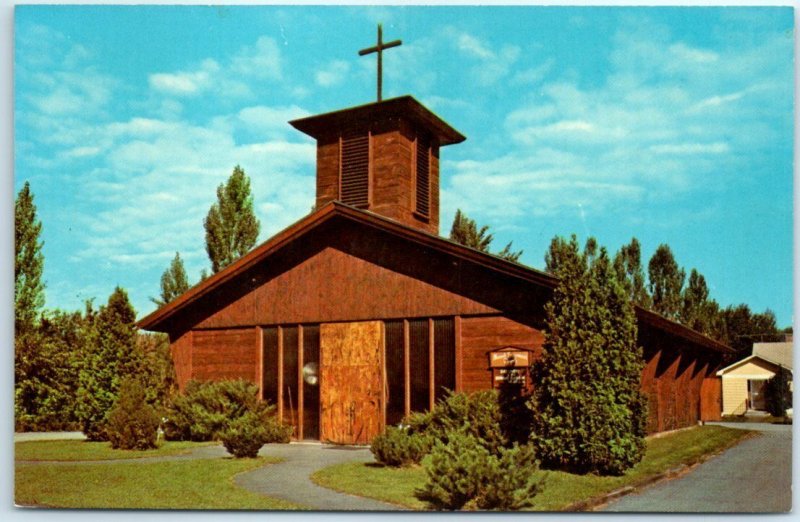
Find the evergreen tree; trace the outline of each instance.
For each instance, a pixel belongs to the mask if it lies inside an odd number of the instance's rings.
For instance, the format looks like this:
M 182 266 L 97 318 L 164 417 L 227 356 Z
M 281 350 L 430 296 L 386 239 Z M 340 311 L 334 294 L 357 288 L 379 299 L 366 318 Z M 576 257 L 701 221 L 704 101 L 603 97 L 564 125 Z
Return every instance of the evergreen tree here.
M 542 356 L 533 366 L 534 392 L 529 405 L 534 417 L 532 439 L 538 457 L 546 466 L 584 473 L 620 474 L 640 460 L 645 450 L 646 408 L 640 389 L 641 373 L 644 365 L 641 348 L 636 345 L 637 329 L 633 307 L 623 288 L 616 279 L 615 272 L 604 248 L 598 249 L 595 240 L 589 240 L 582 254 L 574 234 L 568 243 L 563 240 L 553 241 L 553 249 L 548 255 L 559 281 L 552 299 L 545 307 L 547 324 Z
M 765 383 L 763 392 L 767 410 L 773 417 L 782 417 L 786 415 L 786 410 L 792 407 L 792 392 L 790 385 L 792 378 L 791 372 L 782 366 L 779 366 L 778 370 L 775 375 Z
M 177 251 L 172 261 L 169 268 L 165 270 L 161 277 L 161 292 L 160 299 L 150 298 L 157 306 L 162 306 L 170 302 L 188 290 L 190 285 L 189 284 L 183 261 L 180 257 Z
M 260 228 L 260 224 L 253 211 L 253 201 L 250 191 L 250 181 L 241 167 L 237 165 L 234 169 L 226 184 L 221 184 L 217 190 L 217 201 L 211 207 L 204 221 L 204 226 L 206 234 L 206 250 L 211 261 L 213 274 L 218 272 L 248 252 L 256 243 Z
M 44 257 L 42 251 L 43 244 L 40 240 L 42 224 L 38 219 L 35 205 L 29 183 L 26 181 L 23 187 L 18 194 L 15 203 L 15 331 L 17 336 L 24 335 L 30 332 L 35 328 L 38 314 L 44 303 L 44 284 L 42 280 Z
M 670 319 L 679 320 L 682 306 L 682 290 L 685 278 L 685 271 L 678 266 L 668 245 L 662 243 L 656 250 L 649 262 L 648 268 L 649 282 L 649 288 L 652 299 L 652 307 L 654 311 Z
M 613 265 L 619 280 L 629 297 L 634 303 L 646 308 L 651 307 L 651 300 L 645 285 L 645 277 L 641 261 L 641 247 L 639 242 L 634 236 L 629 244 L 622 246 L 615 256 Z
M 104 427 L 108 414 L 118 397 L 121 379 L 127 376 L 137 376 L 143 371 L 143 363 L 142 356 L 136 345 L 135 312 L 125 291 L 117 286 L 106 304 L 102 307 L 92 322 L 92 327 L 87 340 L 88 344 L 85 356 L 85 362 L 79 376 L 78 398 L 79 402 L 78 415 L 84 432 L 90 440 L 104 440 L 106 435 Z
M 490 226 L 482 226 L 479 229 L 475 220 L 471 219 L 459 209 L 457 209 L 451 228 L 449 239 L 458 243 L 483 252 L 490 253 L 489 247 L 494 238 L 492 233 L 488 233 Z M 494 255 L 516 263 L 524 251 L 511 251 L 513 241 L 509 242 L 502 250 Z

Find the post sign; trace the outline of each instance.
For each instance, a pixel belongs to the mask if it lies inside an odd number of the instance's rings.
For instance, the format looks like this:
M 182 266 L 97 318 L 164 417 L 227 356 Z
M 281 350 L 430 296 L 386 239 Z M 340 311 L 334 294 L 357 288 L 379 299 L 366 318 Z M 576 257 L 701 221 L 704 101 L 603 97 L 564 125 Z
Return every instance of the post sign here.
M 527 349 L 518 347 L 509 346 L 488 352 L 489 369 L 492 375 L 492 383 L 493 387 L 498 387 L 504 382 L 523 385 L 523 387 L 527 385 L 527 375 L 531 362 L 531 351 Z
M 525 367 L 529 366 L 529 356 L 530 352 L 521 350 L 510 350 L 504 349 L 489 353 L 489 367 L 494 368 Z

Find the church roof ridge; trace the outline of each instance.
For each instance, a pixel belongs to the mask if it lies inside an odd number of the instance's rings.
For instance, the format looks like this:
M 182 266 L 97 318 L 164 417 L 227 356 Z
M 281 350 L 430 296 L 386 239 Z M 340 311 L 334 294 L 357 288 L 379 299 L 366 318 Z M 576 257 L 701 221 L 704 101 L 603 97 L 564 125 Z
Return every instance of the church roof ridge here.
M 525 280 L 552 289 L 558 284 L 558 278 L 538 269 L 503 259 L 495 255 L 466 246 L 446 238 L 411 227 L 375 213 L 347 205 L 339 201 L 333 201 L 305 216 L 282 230 L 224 269 L 194 286 L 173 301 L 152 312 L 137 322 L 138 328 L 151 329 L 168 319 L 181 309 L 192 304 L 203 296 L 248 270 L 276 251 L 304 235 L 311 230 L 338 216 L 344 217 L 444 252 L 483 266 L 491 270 Z M 650 325 L 715 351 L 725 353 L 734 352 L 728 346 L 652 311 L 636 305 L 635 310 L 638 319 Z

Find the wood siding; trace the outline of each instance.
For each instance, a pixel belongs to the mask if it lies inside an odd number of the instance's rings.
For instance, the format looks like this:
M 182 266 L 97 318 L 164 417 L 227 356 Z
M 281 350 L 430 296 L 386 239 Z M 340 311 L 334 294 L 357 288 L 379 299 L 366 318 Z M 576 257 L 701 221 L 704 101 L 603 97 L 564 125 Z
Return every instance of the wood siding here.
M 185 388 L 186 383 L 192 378 L 192 331 L 188 331 L 181 335 L 175 336 L 170 335 L 170 351 L 173 362 L 178 386 L 181 391 Z
M 534 311 L 543 305 L 543 291 L 511 277 L 495 277 L 492 286 L 481 282 L 487 275 L 482 268 L 463 262 L 456 262 L 418 245 L 394 241 L 374 231 L 359 232 L 342 227 L 337 236 L 315 238 L 251 270 L 221 292 L 209 295 L 204 304 L 193 309 L 198 315 L 207 310 L 208 316 L 182 318 L 188 328 L 225 328 L 247 326 L 386 319 L 409 317 L 433 317 L 498 313 L 500 307 Z
M 430 183 L 430 212 L 428 216 L 422 216 L 415 212 L 415 153 L 416 130 L 405 120 L 394 120 L 386 122 L 378 122 L 368 128 L 354 128 L 349 132 L 371 133 L 370 154 L 370 200 L 367 208 L 371 211 L 410 226 L 435 234 L 439 232 L 439 198 L 438 147 L 431 143 L 431 157 L 429 173 Z M 347 170 L 347 165 L 339 166 L 341 161 L 339 135 L 333 135 L 318 141 L 317 156 L 317 189 L 316 204 L 318 209 L 330 201 L 342 199 L 340 176 L 342 169 Z
M 465 317 L 461 318 L 460 339 L 460 350 L 462 354 L 460 380 L 457 376 L 461 391 L 472 391 L 492 388 L 491 373 L 488 368 L 488 357 L 487 352 L 506 346 L 516 346 L 533 350 L 535 358 L 539 356 L 544 338 L 541 330 L 503 316 L 488 316 L 484 317 Z
M 701 388 L 701 394 L 700 398 L 701 404 L 701 421 L 720 421 L 722 413 L 722 382 L 720 377 L 708 377 L 703 380 Z
M 710 420 L 718 415 L 719 401 L 715 399 L 713 386 L 705 383 L 721 366 L 721 355 L 699 351 L 677 338 L 665 335 L 640 325 L 639 336 L 639 344 L 644 347 L 645 367 L 642 374 L 641 388 L 648 401 L 648 415 L 647 432 L 652 433 L 677 429 L 694 425 L 701 420 Z
M 245 329 L 215 330 L 198 330 L 193 332 L 192 367 L 192 379 L 199 380 L 245 379 L 259 385 L 258 378 L 259 372 L 257 368 L 259 342 L 254 327 Z

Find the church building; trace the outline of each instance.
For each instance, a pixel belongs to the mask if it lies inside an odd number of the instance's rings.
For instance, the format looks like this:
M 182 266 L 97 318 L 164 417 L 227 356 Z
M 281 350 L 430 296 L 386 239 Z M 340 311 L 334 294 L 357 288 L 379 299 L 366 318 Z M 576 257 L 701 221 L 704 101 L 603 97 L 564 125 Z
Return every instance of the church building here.
M 440 155 L 444 147 L 461 143 L 465 137 L 409 95 L 382 101 L 378 102 L 291 121 L 292 126 L 317 140 L 316 210 L 139 322 L 141 329 L 168 333 L 179 386 L 183 389 L 189 380 L 246 379 L 258 385 L 260 397 L 277 405 L 279 417 L 294 426 L 294 439 L 365 445 L 386 426 L 398 424 L 406 413 L 431 409 L 447 389 L 464 392 L 495 388 L 505 379 L 527 380 L 527 367 L 540 355 L 543 343 L 544 307 L 558 281 L 551 275 L 456 243 L 439 236 Z M 636 307 L 639 343 L 644 349 L 645 365 L 641 384 L 649 404 L 648 432 L 658 432 L 692 425 L 701 420 L 718 420 L 721 412 L 719 379 L 715 376 L 730 348 L 650 311 Z

